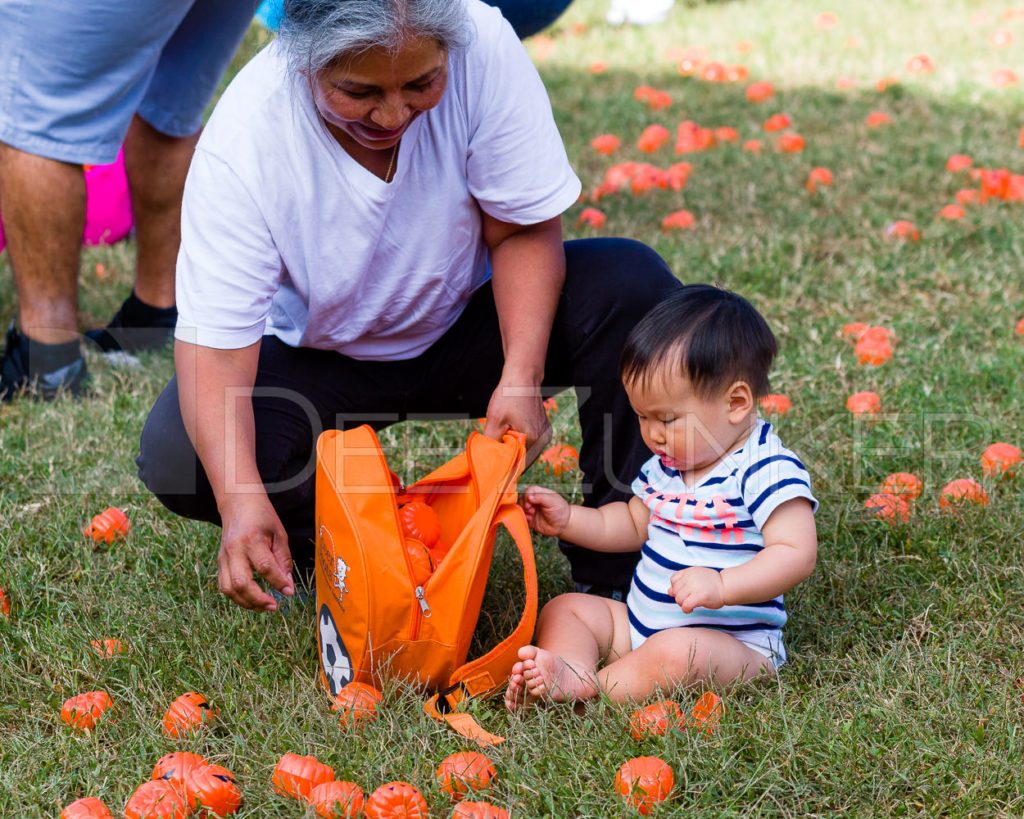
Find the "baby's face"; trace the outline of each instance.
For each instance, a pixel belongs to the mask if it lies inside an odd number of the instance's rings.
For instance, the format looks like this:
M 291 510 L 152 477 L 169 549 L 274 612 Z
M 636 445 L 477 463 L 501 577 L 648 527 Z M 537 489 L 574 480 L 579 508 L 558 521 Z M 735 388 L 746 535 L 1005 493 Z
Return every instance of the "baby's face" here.
M 645 443 L 661 460 L 663 465 L 689 475 L 708 471 L 736 446 L 737 441 L 749 432 L 749 425 L 740 428 L 735 421 L 736 416 L 729 392 L 708 398 L 697 396 L 687 378 L 656 371 L 647 384 L 636 381 L 624 384 L 632 406 L 637 415 Z

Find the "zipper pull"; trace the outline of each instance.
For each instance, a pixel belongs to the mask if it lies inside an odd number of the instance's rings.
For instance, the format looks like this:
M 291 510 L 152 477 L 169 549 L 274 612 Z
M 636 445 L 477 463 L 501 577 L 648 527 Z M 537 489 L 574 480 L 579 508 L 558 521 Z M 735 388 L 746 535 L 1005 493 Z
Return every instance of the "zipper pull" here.
M 419 603 L 423 616 L 429 618 L 432 613 L 430 608 L 425 599 L 425 594 L 422 586 L 417 586 L 415 590 L 415 595 Z

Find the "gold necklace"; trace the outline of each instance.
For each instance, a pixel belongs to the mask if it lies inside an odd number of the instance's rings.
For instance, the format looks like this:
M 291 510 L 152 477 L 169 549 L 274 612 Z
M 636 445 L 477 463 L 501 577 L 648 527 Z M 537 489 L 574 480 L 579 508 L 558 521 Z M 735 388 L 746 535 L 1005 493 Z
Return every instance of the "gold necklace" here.
M 400 139 L 393 148 L 388 167 L 384 179 L 384 183 L 390 183 L 392 180 L 392 171 L 400 142 Z

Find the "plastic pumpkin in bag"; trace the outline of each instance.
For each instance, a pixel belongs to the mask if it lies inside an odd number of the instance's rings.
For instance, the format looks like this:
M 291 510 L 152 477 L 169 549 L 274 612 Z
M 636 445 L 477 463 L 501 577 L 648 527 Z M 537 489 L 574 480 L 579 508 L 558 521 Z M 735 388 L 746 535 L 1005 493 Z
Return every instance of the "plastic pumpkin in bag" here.
M 285 753 L 278 762 L 273 772 L 272 781 L 274 790 L 280 794 L 301 799 L 308 799 L 310 793 L 316 786 L 335 779 L 334 772 L 330 766 L 320 762 L 312 755 L 302 756 L 292 753 Z
M 101 715 L 113 705 L 112 699 L 106 691 L 93 691 L 80 694 L 66 700 L 62 706 L 61 719 L 66 723 L 76 729 L 85 730 L 93 728 Z
M 450 796 L 454 802 L 460 800 L 471 790 L 484 791 L 490 788 L 496 776 L 496 770 L 492 761 L 486 756 L 478 752 L 469 751 L 451 754 L 441 762 L 436 773 L 436 778 L 442 791 Z
M 363 790 L 357 784 L 347 781 L 331 781 L 320 784 L 311 791 L 308 800 L 318 815 L 327 819 L 345 819 L 362 816 L 365 797 Z
M 184 819 L 188 814 L 187 806 L 180 792 L 169 782 L 162 779 L 147 781 L 139 786 L 129 799 L 124 809 L 125 819 Z
M 113 819 L 112 814 L 102 801 L 95 797 L 84 797 L 67 805 L 61 812 L 59 819 Z
M 408 782 L 394 781 L 385 784 L 376 789 L 367 800 L 364 809 L 365 819 L 428 819 L 429 815 L 427 803 L 421 793 Z
M 84 534 L 95 541 L 110 544 L 126 536 L 130 530 L 130 522 L 123 511 L 114 507 L 110 507 L 93 517 L 89 525 L 84 528 Z
M 173 701 L 163 716 L 162 724 L 165 733 L 171 737 L 179 738 L 206 724 L 214 719 L 216 712 L 208 703 L 205 697 L 197 692 L 187 692 Z
M 242 802 L 242 797 L 232 773 L 219 765 L 205 765 L 190 770 L 186 773 L 183 791 L 187 805 L 191 810 L 202 809 L 220 818 L 238 812 Z
M 671 769 L 665 761 L 657 757 L 643 756 L 629 760 L 620 767 L 615 776 L 615 788 L 629 805 L 645 816 L 651 813 L 655 806 L 669 797 L 674 785 L 674 777 Z
M 406 537 L 404 541 L 404 549 L 409 562 L 411 578 L 416 586 L 421 586 L 425 584 L 433 572 L 435 567 L 431 552 L 422 542 L 414 538 Z
M 382 697 L 380 691 L 368 684 L 354 681 L 347 684 L 340 690 L 333 703 L 332 710 L 340 712 L 340 724 L 343 728 L 356 725 L 361 722 L 368 722 L 376 719 L 378 707 Z
M 437 542 L 440 536 L 440 520 L 434 509 L 423 501 L 412 500 L 403 504 L 399 509 L 398 513 L 404 536 L 418 540 L 429 549 Z
M 198 754 L 183 751 L 169 753 L 160 759 L 155 765 L 151 776 L 153 780 L 162 779 L 170 782 L 180 789 L 184 788 L 187 775 L 192 771 L 209 765 L 208 761 Z
M 509 819 L 509 813 L 503 808 L 482 801 L 462 801 L 455 807 L 449 819 Z
M 629 720 L 630 735 L 637 741 L 645 737 L 662 736 L 671 728 L 685 728 L 685 720 L 678 704 L 672 700 L 663 700 L 634 711 Z

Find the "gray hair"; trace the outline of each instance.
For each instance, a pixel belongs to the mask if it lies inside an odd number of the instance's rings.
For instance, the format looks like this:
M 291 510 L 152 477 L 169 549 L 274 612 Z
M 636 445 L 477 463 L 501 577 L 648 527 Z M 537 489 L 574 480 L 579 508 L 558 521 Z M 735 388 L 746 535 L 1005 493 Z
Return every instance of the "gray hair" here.
M 468 45 L 473 35 L 473 26 L 468 14 L 466 0 L 286 0 L 279 36 L 286 50 L 290 66 L 312 76 L 339 61 L 373 49 L 382 49 L 394 53 L 410 38 L 434 39 L 444 48 L 450 50 Z

